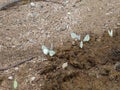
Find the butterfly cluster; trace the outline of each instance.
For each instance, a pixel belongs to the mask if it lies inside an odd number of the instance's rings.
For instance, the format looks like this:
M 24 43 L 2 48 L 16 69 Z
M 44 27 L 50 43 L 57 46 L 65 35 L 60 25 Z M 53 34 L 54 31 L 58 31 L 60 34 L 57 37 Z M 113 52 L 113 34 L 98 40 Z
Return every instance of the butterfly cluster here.
M 88 42 L 90 39 L 90 35 L 88 34 L 83 38 L 84 39 L 80 41 L 79 47 L 82 48 L 83 48 L 83 42 Z M 72 32 L 71 34 L 71 38 L 74 39 L 80 40 L 80 35 L 75 34 L 77 33 Z
M 54 56 L 56 53 L 54 50 L 49 49 L 44 45 L 42 45 L 42 52 L 46 55 Z

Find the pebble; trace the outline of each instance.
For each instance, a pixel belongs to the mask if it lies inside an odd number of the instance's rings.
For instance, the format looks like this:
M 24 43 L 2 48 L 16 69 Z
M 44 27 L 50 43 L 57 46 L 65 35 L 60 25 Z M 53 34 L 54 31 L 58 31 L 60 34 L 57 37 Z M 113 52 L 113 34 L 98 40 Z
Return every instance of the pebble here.
M 15 66 L 15 70 L 18 70 L 20 68 L 16 67 Z
M 66 13 L 69 15 L 72 13 L 70 12 Z
M 33 2 L 30 3 L 31 7 L 35 7 L 35 3 Z
M 67 68 L 68 64 L 68 62 L 64 63 L 63 63 L 62 67 L 63 69 Z
M 120 23 L 117 23 L 118 27 L 120 24 Z
M 114 67 L 115 69 L 116 70 L 120 72 L 120 63 L 116 63 Z
M 108 76 L 110 72 L 109 70 L 104 69 L 99 73 L 103 76 Z
M 13 79 L 13 76 L 9 76 L 8 79 L 11 80 Z

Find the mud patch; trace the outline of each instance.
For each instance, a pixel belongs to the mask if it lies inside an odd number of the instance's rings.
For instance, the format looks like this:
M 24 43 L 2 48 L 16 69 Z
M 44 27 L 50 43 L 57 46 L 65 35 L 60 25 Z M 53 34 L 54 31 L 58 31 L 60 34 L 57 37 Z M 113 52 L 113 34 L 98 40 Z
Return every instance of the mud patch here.
M 107 90 L 107 88 L 111 89 L 112 90 L 118 90 L 118 88 L 120 88 L 119 82 L 120 84 L 120 74 L 119 70 L 115 69 L 115 65 L 120 62 L 120 39 L 119 41 L 120 35 L 120 28 L 117 28 L 114 32 L 114 36 L 112 37 L 111 38 L 108 34 L 108 32 L 104 32 L 104 33 L 101 37 L 96 35 L 92 33 L 90 33 L 91 39 L 89 42 L 84 43 L 84 47 L 81 49 L 79 46 L 79 42 L 75 41 L 74 45 L 73 46 L 72 41 L 68 41 L 64 43 L 64 47 L 57 50 L 58 51 L 55 57 L 47 57 L 50 62 L 48 66 L 44 67 L 44 69 L 38 73 L 41 73 L 39 74 L 45 76 L 45 80 L 44 85 L 42 88 L 44 90 Z M 64 62 L 68 62 L 68 65 L 66 69 L 63 69 L 62 66 Z
M 119 55 L 120 49 L 119 42 L 120 34 L 120 28 L 115 27 L 117 23 L 120 27 L 120 22 L 118 23 L 118 17 L 120 14 L 120 6 L 119 0 L 66 0 L 50 0 L 38 0 L 41 2 L 35 2 L 35 7 L 31 7 L 29 2 L 26 2 L 30 0 L 19 0 L 25 2 L 25 4 L 19 5 L 19 3 L 14 6 L 10 7 L 6 10 L 0 11 L 0 68 L 4 68 L 30 58 L 34 56 L 37 57 L 31 61 L 25 63 L 14 68 L 14 67 L 8 70 L 0 71 L 0 90 L 13 90 L 13 82 L 15 78 L 18 83 L 17 90 L 119 90 L 120 88 L 119 81 L 120 83 L 120 53 Z M 82 35 L 82 37 L 86 35 L 90 31 L 95 33 L 90 33 L 91 37 L 91 41 L 87 43 L 84 43 L 84 46 L 81 50 L 79 47 L 79 42 L 73 41 L 70 37 L 70 32 L 75 32 Z M 42 43 L 49 47 L 52 41 L 53 44 L 54 42 L 54 46 L 57 53 L 55 57 L 47 57 L 45 58 L 40 49 Z M 114 30 L 114 37 L 112 38 L 109 37 L 107 32 L 102 35 L 103 32 L 109 30 L 109 28 Z M 69 66 L 65 69 L 62 68 L 63 63 L 67 62 Z M 11 81 L 9 78 L 10 76 L 14 78 Z M 54 1 L 60 3 L 53 3 L 49 1 Z M 14 0 L 4 0 L 7 1 L 16 1 Z M 65 6 L 60 5 L 63 3 Z M 4 4 L 0 3 L 0 6 Z M 1 0 L 0 2 L 5 2 Z M 48 1 L 48 2 L 44 2 L 44 1 Z M 83 32 L 87 32 L 83 34 Z M 31 1 L 37 1 L 33 0 Z

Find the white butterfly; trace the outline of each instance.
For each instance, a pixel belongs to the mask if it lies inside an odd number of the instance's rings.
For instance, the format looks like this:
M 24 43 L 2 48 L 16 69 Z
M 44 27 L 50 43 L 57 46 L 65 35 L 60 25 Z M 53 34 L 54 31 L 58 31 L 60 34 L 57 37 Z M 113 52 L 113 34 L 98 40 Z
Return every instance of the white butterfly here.
M 108 30 L 108 33 L 110 37 L 113 37 L 113 30 Z
M 80 35 L 75 34 L 77 33 L 71 32 L 71 37 L 74 39 L 80 40 Z
M 15 79 L 13 83 L 13 88 L 16 89 L 17 89 L 18 85 L 17 81 Z
M 80 44 L 80 48 L 83 48 L 83 41 L 81 41 Z
M 83 41 L 86 42 L 90 40 L 90 35 L 88 34 L 84 37 Z
M 48 55 L 53 56 L 57 53 L 55 51 L 51 50 L 50 50 L 44 45 L 42 45 L 42 52 L 46 55 L 50 54 Z
M 42 50 L 45 55 L 48 55 L 49 51 L 49 50 L 46 46 L 42 45 Z

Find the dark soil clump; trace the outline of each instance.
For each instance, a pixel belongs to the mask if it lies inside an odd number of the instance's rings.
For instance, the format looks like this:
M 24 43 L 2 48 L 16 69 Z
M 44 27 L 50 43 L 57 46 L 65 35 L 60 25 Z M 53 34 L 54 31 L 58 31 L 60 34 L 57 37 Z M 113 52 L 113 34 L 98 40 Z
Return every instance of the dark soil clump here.
M 118 90 L 120 87 L 118 84 L 120 83 L 120 76 L 119 67 L 118 63 L 117 65 L 115 64 L 120 62 L 120 28 L 117 28 L 117 29 L 113 31 L 113 37 L 108 36 L 108 32 L 104 32 L 104 33 L 101 37 L 96 35 L 92 33 L 90 33 L 91 38 L 89 42 L 85 42 L 83 47 L 82 50 L 79 46 L 79 42 L 75 41 L 75 43 L 73 46 L 72 41 L 69 41 L 64 43 L 64 47 L 57 50 L 57 54 L 53 57 L 48 57 L 49 62 L 50 60 L 49 66 L 44 67 L 44 68 L 40 73 L 40 74 L 45 76 L 45 85 L 41 88 L 44 90 L 104 90 L 108 89 L 105 87 L 109 87 L 111 86 L 111 90 L 113 90 L 112 87 L 115 90 Z M 68 65 L 66 69 L 63 69 L 62 66 L 64 62 L 68 62 Z M 115 67 L 116 65 L 116 69 Z

